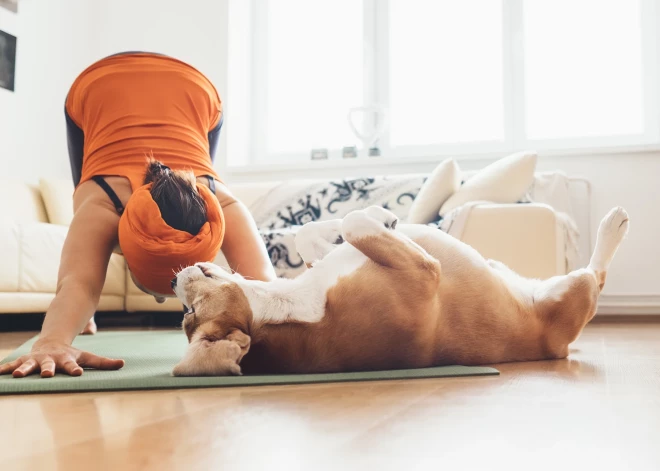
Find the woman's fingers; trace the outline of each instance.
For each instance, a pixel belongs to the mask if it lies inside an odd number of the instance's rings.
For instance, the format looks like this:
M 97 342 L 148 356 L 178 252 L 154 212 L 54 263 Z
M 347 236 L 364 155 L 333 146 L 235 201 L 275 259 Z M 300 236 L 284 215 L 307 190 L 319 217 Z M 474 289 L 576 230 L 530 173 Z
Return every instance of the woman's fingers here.
M 41 375 L 42 378 L 49 378 L 54 376 L 56 367 L 54 360 L 50 357 L 46 357 L 46 358 L 40 361 L 40 365 Z
M 0 366 L 0 375 L 12 373 L 15 369 L 23 363 L 23 358 L 21 357 L 11 362 L 1 365 Z
M 125 364 L 124 360 L 103 357 L 87 352 L 81 352 L 73 349 L 68 352 L 59 352 L 55 351 L 51 354 L 34 354 L 24 356 L 6 364 L 0 365 L 0 374 L 4 374 L 13 373 L 14 378 L 22 378 L 31 374 L 36 371 L 41 370 L 41 378 L 49 378 L 54 376 L 57 371 L 62 371 L 67 374 L 73 376 L 79 376 L 83 374 L 83 367 L 91 368 L 103 370 L 116 370 L 122 368 Z
M 62 370 L 69 375 L 74 376 L 79 376 L 83 374 L 83 370 L 76 361 L 72 360 L 74 359 L 70 359 L 66 361 L 61 365 Z
M 16 368 L 13 373 L 13 377 L 17 378 L 21 378 L 26 376 L 30 374 L 36 370 L 38 366 L 37 360 L 31 358 L 22 363 L 20 367 Z
M 95 355 L 91 353 L 87 352 L 81 352 L 78 359 L 78 362 L 81 366 L 86 367 L 104 370 L 116 370 L 122 368 L 125 364 L 124 360 L 118 359 L 112 359 Z

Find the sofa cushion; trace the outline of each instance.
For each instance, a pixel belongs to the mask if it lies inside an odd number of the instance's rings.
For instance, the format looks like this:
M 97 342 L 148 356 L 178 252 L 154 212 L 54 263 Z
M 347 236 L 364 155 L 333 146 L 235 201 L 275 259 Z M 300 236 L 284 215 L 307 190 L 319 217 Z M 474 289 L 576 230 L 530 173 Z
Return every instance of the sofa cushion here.
M 0 292 L 17 292 L 19 281 L 19 224 L 2 223 L 0 226 L 0 246 L 2 262 L 0 265 Z
M 19 240 L 19 292 L 31 292 L 54 293 L 56 289 L 60 258 L 62 249 L 67 233 L 67 228 L 60 226 L 44 223 L 20 225 L 18 234 Z
M 50 293 L 56 292 L 61 253 L 68 230 L 65 226 L 43 223 L 29 223 L 14 226 L 11 231 L 16 249 L 16 258 L 9 258 L 10 263 L 4 266 L 2 272 L 7 274 L 0 277 L 0 290 L 5 291 Z M 111 258 L 102 294 L 123 296 L 125 292 L 125 277 L 123 257 L 113 254 Z
M 73 198 L 74 186 L 72 180 L 64 179 L 40 179 L 39 186 L 48 216 L 48 220 L 53 224 L 69 226 L 73 218 Z
M 272 189 L 283 183 L 278 181 L 268 181 L 265 182 L 233 183 L 228 185 L 229 190 L 235 198 L 241 202 L 249 209 L 259 205 Z
M 34 222 L 47 222 L 48 218 L 44 204 L 38 186 L 23 182 L 11 179 L 1 179 L 0 185 L 0 220 L 4 224 Z
M 452 210 L 466 203 L 473 201 L 485 201 L 504 204 L 517 203 L 525 194 L 534 182 L 534 175 L 537 159 L 537 153 L 525 151 L 509 155 L 487 166 L 468 179 L 441 207 L 439 215 L 443 217 Z
M 407 223 L 414 224 L 425 224 L 431 222 L 437 218 L 438 213 L 444 202 L 460 188 L 460 169 L 454 159 L 446 159 L 437 166 L 423 184 L 420 190 L 412 204 L 407 219 Z

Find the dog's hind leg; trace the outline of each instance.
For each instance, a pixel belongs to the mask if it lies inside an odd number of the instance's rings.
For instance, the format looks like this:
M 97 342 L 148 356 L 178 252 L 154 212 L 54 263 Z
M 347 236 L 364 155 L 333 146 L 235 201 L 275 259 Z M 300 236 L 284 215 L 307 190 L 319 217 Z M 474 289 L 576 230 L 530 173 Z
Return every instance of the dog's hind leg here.
M 564 276 L 557 276 L 540 282 L 534 292 L 534 304 L 547 332 L 546 338 L 549 351 L 557 358 L 566 356 L 568 352 L 568 345 L 576 339 L 584 327 L 596 314 L 598 298 L 604 286 L 608 268 L 620 244 L 628 231 L 628 214 L 621 208 L 614 208 L 605 217 L 600 224 L 595 248 L 588 267 L 576 270 Z
M 623 208 L 617 207 L 611 210 L 603 219 L 600 224 L 598 231 L 596 245 L 589 264 L 588 269 L 593 271 L 598 281 L 599 291 L 603 289 L 607 275 L 607 271 L 621 243 L 628 232 L 629 226 L 629 218 L 627 213 Z

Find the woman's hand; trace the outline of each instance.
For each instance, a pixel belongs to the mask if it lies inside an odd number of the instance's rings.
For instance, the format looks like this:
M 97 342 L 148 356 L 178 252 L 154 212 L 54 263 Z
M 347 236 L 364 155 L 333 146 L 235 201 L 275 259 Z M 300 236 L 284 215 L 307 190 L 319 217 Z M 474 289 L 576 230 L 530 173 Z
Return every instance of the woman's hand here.
M 54 376 L 55 372 L 62 372 L 72 376 L 82 376 L 84 367 L 105 370 L 116 370 L 124 367 L 124 360 L 118 359 L 112 359 L 95 355 L 91 353 L 79 350 L 63 342 L 44 339 L 36 342 L 33 346 L 31 352 L 13 361 L 0 366 L 0 375 L 12 373 L 14 378 L 22 378 L 40 370 L 41 378 L 49 378 Z

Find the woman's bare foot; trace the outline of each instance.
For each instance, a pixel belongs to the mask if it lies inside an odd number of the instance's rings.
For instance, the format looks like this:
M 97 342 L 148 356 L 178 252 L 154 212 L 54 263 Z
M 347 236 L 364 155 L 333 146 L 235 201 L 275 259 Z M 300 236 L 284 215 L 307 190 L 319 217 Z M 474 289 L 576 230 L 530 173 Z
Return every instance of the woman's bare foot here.
M 84 329 L 82 330 L 81 335 L 94 335 L 97 331 L 97 326 L 95 322 L 94 317 L 92 317 L 88 322 Z

